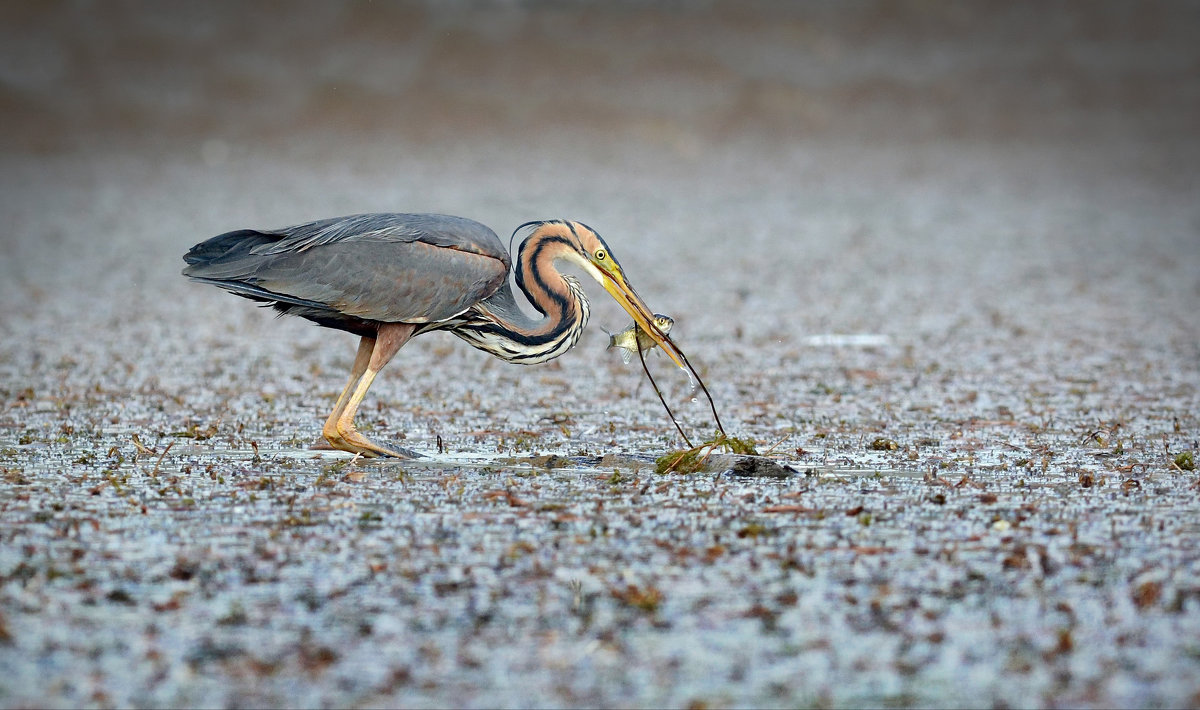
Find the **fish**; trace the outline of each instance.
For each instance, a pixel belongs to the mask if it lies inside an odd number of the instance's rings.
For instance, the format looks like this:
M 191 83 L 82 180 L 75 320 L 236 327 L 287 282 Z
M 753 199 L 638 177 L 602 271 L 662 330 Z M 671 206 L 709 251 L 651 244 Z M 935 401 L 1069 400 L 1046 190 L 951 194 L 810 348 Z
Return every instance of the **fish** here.
M 623 361 L 626 365 L 631 361 L 633 353 L 638 350 L 645 351 L 653 349 L 656 345 L 653 339 L 635 323 L 622 331 L 614 334 L 610 332 L 608 350 L 620 349 Z M 654 314 L 654 323 L 664 335 L 669 333 L 674 322 L 671 317 L 660 314 Z

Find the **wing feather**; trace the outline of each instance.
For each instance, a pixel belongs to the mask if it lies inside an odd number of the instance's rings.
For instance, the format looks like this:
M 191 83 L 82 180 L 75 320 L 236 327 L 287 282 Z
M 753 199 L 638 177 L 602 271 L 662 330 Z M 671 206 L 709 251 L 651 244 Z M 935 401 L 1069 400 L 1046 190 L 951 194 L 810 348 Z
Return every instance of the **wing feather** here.
M 464 218 L 447 215 L 433 214 L 371 213 L 321 220 L 265 232 L 280 237 L 275 242 L 257 245 L 250 252 L 259 255 L 267 255 L 305 251 L 314 247 L 350 241 L 401 242 L 420 242 L 461 251 L 486 255 L 508 262 L 509 256 L 495 233 L 483 224 Z
M 442 215 L 368 214 L 319 221 L 273 231 L 243 230 L 222 235 L 194 247 L 185 274 L 235 291 L 273 294 L 283 303 L 321 304 L 332 312 L 374 321 L 424 323 L 449 320 L 492 294 L 506 281 L 510 261 L 498 237 L 488 227 L 470 220 Z

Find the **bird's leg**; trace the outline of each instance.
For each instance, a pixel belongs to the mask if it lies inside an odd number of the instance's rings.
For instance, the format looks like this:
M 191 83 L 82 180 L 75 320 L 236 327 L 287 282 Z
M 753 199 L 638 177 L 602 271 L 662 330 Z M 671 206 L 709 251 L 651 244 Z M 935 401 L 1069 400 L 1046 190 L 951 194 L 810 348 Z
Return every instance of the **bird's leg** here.
M 340 411 L 335 410 L 334 428 L 337 439 L 330 439 L 330 443 L 337 448 L 370 457 L 377 456 L 389 456 L 397 458 L 407 458 L 411 456 L 375 444 L 359 433 L 354 426 L 353 421 L 357 410 L 377 374 L 413 334 L 416 325 L 401 323 L 389 323 L 381 325 L 371 347 L 365 368 L 357 378 L 352 377 L 352 386 L 348 385 L 349 397 L 341 406 Z M 365 346 L 368 339 L 364 337 L 355 366 L 356 372 Z
M 372 352 L 376 344 L 376 339 L 369 336 L 363 336 L 360 341 L 350 377 L 338 399 L 332 412 L 324 424 L 322 434 L 334 448 L 348 450 L 343 443 L 343 439 L 337 428 L 337 422 L 358 382 L 365 372 L 369 364 Z

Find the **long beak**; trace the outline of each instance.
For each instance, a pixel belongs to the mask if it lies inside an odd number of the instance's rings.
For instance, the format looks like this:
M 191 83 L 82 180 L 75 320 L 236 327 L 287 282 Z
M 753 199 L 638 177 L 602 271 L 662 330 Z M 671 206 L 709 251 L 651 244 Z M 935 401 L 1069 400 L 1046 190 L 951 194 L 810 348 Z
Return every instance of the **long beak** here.
M 686 369 L 683 360 L 683 355 L 665 333 L 655 325 L 653 313 L 628 283 L 618 268 L 596 268 L 604 278 L 598 279 L 607 292 L 632 316 L 636 324 L 653 339 L 681 369 Z

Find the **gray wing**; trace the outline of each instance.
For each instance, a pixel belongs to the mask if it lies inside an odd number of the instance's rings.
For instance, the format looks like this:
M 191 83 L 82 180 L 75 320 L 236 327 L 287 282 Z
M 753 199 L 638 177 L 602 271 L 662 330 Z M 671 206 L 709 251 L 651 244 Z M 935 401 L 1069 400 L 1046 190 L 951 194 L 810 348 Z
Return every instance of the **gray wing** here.
M 272 231 L 243 230 L 221 235 L 194 247 L 185 258 L 189 264 L 183 274 L 241 293 L 311 307 L 318 304 L 332 311 L 367 320 L 422 323 L 448 320 L 495 292 L 507 277 L 509 258 L 496 234 L 486 226 L 470 220 L 443 215 L 399 214 L 365 214 L 319 221 Z
M 465 218 L 434 214 L 373 213 L 321 220 L 267 232 L 281 237 L 277 242 L 254 247 L 252 253 L 263 255 L 305 251 L 314 247 L 350 241 L 420 242 L 461 251 L 486 255 L 508 262 L 508 255 L 496 234 L 483 224 Z

